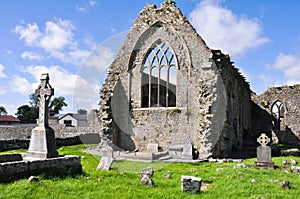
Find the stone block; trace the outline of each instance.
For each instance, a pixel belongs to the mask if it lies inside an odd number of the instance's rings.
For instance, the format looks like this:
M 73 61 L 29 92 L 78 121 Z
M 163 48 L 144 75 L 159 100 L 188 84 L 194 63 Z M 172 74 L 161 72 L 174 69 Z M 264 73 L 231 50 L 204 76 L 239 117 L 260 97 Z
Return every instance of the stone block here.
M 5 162 L 11 162 L 18 161 L 22 161 L 22 159 L 23 159 L 21 154 L 4 154 L 0 155 L 0 163 Z
M 170 157 L 175 158 L 181 158 L 182 156 L 183 146 L 181 145 L 177 145 L 179 146 L 174 146 L 169 148 L 169 153 Z
M 30 141 L 29 148 L 26 154 L 26 158 L 33 159 L 31 158 L 42 159 L 57 157 L 58 155 L 56 148 L 55 138 L 54 131 L 52 128 L 43 126 L 36 126 L 32 131 L 31 139 Z
M 193 194 L 200 193 L 201 186 L 202 180 L 202 179 L 197 177 L 191 176 L 187 176 L 183 175 L 182 177 L 181 175 L 181 188 L 183 192 L 185 192 Z
M 272 161 L 271 156 L 271 148 L 267 146 L 266 147 L 264 146 L 259 146 L 257 149 L 257 161 L 260 162 L 270 162 Z
M 151 153 L 157 153 L 158 151 L 158 144 L 154 143 L 149 143 L 147 146 L 147 151 Z
M 191 160 L 193 159 L 193 147 L 191 143 L 186 143 L 183 145 L 182 158 L 182 159 L 186 159 Z

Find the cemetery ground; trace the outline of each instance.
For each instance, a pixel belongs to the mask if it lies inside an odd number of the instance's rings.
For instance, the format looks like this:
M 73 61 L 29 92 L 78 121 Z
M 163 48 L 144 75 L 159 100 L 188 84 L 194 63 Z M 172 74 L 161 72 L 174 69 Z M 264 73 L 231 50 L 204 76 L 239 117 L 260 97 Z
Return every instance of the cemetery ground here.
M 77 155 L 82 157 L 81 161 L 83 168 L 83 174 L 65 177 L 59 176 L 45 177 L 47 176 L 39 176 L 40 180 L 36 182 L 29 183 L 27 179 L 21 179 L 10 182 L 0 184 L 0 198 L 132 198 L 219 198 L 294 198 L 300 195 L 300 175 L 291 172 L 289 168 L 271 170 L 259 169 L 251 167 L 233 169 L 237 162 L 228 162 L 222 163 L 210 162 L 188 163 L 146 162 L 124 161 L 114 161 L 111 171 L 97 171 L 96 169 L 101 157 L 82 152 L 86 145 L 77 145 L 73 146 L 65 146 L 58 149 L 59 155 Z M 181 175 L 188 175 L 202 178 L 202 185 L 200 193 L 193 195 L 181 192 Z M 150 166 L 154 168 L 153 186 L 145 186 L 140 184 L 140 172 L 145 168 Z M 290 160 L 292 158 L 300 162 L 300 157 L 292 156 L 280 156 L 271 158 L 277 166 L 282 166 L 282 159 Z M 286 180 L 290 182 L 291 190 L 283 189 L 279 183 Z M 256 158 L 244 160 L 243 164 L 253 165 Z M 19 150 L 16 152 L 25 152 L 25 150 Z M 8 151 L 11 153 L 17 151 Z

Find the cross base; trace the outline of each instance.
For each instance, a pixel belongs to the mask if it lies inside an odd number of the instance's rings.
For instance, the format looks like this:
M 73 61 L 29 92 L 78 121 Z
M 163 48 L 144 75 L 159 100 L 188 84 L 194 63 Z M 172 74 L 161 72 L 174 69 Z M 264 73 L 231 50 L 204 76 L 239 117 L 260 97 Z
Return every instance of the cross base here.
M 29 147 L 29 148 L 26 154 L 26 158 L 31 159 L 31 158 L 36 159 L 44 159 L 56 157 L 58 156 L 58 154 L 56 150 L 56 146 L 54 132 L 53 128 L 41 126 L 36 126 L 32 131 Z
M 259 161 L 255 161 L 255 167 L 259 168 L 268 169 L 274 169 L 274 162 L 273 161 L 267 162 Z

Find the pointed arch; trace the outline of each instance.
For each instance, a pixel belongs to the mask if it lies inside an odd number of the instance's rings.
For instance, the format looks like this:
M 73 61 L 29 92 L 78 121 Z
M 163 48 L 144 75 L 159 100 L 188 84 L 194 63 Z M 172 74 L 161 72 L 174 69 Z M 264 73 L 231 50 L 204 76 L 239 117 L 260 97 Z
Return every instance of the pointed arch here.
M 147 82 L 146 84 L 142 84 L 141 87 L 142 104 L 140 105 L 144 108 L 157 107 L 176 107 L 176 92 L 177 80 L 176 76 L 177 62 L 176 58 L 171 48 L 164 42 L 159 38 L 148 50 L 143 60 L 142 68 L 142 78 L 146 78 L 141 82 Z
M 284 118 L 285 109 L 284 105 L 280 100 L 276 100 L 271 107 L 271 111 L 273 116 L 278 119 L 283 118 Z
M 274 129 L 277 130 L 281 130 L 281 124 L 284 119 L 285 115 L 285 113 L 286 109 L 284 105 L 280 100 L 276 100 L 272 105 L 271 107 L 271 111 L 272 115 L 275 119 Z

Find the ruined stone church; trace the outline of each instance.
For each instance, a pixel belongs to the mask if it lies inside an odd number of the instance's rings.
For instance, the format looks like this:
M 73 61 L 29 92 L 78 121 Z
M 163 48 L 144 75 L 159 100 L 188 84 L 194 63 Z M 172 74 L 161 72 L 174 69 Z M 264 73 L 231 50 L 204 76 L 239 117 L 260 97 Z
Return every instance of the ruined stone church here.
M 218 157 L 228 157 L 233 151 L 238 151 L 244 146 L 251 143 L 255 143 L 256 136 L 266 129 L 255 124 L 259 121 L 257 115 L 263 116 L 264 112 L 251 100 L 252 93 L 248 84 L 230 59 L 230 55 L 225 55 L 219 50 L 210 49 L 202 38 L 197 33 L 187 19 L 172 1 L 165 1 L 160 7 L 150 4 L 146 5 L 133 22 L 132 27 L 118 53 L 107 71 L 107 77 L 100 91 L 100 119 L 107 135 L 115 145 L 125 150 L 133 150 L 146 151 L 149 144 L 157 144 L 160 150 L 166 151 L 175 146 L 181 146 L 187 143 L 191 143 L 199 158 Z M 267 120 L 265 125 L 272 124 L 272 120 Z

